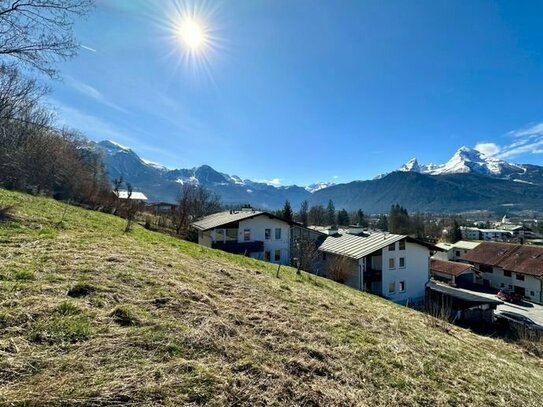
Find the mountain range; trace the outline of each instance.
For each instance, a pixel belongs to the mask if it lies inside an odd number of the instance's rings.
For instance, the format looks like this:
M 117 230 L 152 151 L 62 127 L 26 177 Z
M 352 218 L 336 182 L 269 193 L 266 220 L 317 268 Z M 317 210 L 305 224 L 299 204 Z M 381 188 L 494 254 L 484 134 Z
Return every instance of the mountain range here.
M 336 207 L 351 210 L 360 208 L 369 213 L 386 213 L 392 204 L 398 203 L 411 211 L 428 212 L 456 212 L 485 209 L 500 212 L 527 210 L 543 211 L 543 167 L 529 164 L 516 164 L 485 155 L 474 149 L 462 147 L 444 164 L 421 164 L 414 158 L 390 173 L 379 175 L 375 179 L 338 184 L 320 182 L 305 187 L 297 186 L 276 186 L 263 182 L 249 180 L 217 171 L 208 165 L 187 169 L 169 169 L 160 165 L 142 160 L 135 152 L 114 142 L 105 140 L 94 145 L 103 151 L 108 176 L 112 179 L 121 177 L 146 194 L 150 201 L 175 202 L 183 184 L 190 183 L 203 186 L 219 195 L 224 203 L 234 205 L 248 203 L 261 209 L 276 209 L 282 207 L 287 198 L 296 210 L 304 199 L 310 203 L 326 205 L 331 198 Z

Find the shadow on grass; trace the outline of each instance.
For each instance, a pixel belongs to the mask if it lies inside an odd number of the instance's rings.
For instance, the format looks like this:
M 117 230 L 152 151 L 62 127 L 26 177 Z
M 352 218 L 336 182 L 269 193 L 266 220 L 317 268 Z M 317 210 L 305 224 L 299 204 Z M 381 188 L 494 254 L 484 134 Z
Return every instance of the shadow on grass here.
M 0 222 L 3 222 L 14 221 L 15 207 L 14 205 L 6 205 L 0 204 Z

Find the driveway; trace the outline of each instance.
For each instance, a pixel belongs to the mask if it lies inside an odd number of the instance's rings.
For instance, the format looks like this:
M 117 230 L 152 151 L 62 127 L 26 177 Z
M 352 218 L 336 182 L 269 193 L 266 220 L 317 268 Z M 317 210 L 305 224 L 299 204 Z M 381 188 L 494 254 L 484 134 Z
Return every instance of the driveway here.
M 497 311 L 506 311 L 513 312 L 524 315 L 528 317 L 538 324 L 543 326 L 543 305 L 541 305 L 525 301 L 521 301 L 523 302 L 513 303 L 505 302 L 497 307 Z M 465 289 L 461 289 L 461 290 L 472 293 L 489 298 L 494 299 L 498 299 L 495 294 L 484 293 Z

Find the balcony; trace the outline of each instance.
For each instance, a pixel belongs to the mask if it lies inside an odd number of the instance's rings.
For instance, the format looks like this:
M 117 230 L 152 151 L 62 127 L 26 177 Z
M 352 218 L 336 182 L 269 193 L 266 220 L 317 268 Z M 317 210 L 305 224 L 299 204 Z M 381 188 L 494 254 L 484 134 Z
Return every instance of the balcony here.
M 212 243 L 212 248 L 217 249 L 231 253 L 236 254 L 241 254 L 259 252 L 264 252 L 264 241 L 244 242 L 216 242 Z

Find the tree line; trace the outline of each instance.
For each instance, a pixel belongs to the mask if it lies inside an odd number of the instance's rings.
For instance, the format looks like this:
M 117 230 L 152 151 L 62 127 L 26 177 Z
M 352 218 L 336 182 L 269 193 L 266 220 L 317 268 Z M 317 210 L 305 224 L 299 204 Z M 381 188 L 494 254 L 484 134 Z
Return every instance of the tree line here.
M 361 209 L 354 211 L 348 211 L 344 209 L 336 210 L 333 201 L 329 200 L 328 205 L 317 205 L 309 206 L 308 201 L 303 201 L 298 212 L 294 212 L 288 199 L 281 210 L 276 210 L 275 214 L 288 220 L 296 221 L 305 226 L 339 226 L 346 227 L 352 225 L 364 227 L 369 227 L 392 233 L 408 235 L 423 239 L 436 241 L 442 239 L 454 242 L 462 239 L 460 226 L 469 224 L 461 216 L 438 216 L 431 214 L 423 214 L 419 213 L 409 214 L 407 209 L 398 204 L 393 204 L 388 213 L 370 217 Z
M 28 0 L 22 1 L 0 1 L 0 187 L 53 196 L 57 198 L 82 202 L 95 203 L 103 199 L 108 187 L 101 157 L 86 138 L 74 130 L 56 126 L 54 111 L 46 104 L 49 89 L 37 80 L 41 74 L 51 77 L 58 77 L 58 72 L 54 67 L 54 62 L 74 56 L 79 46 L 75 40 L 72 33 L 73 17 L 87 13 L 93 2 L 85 0 Z

